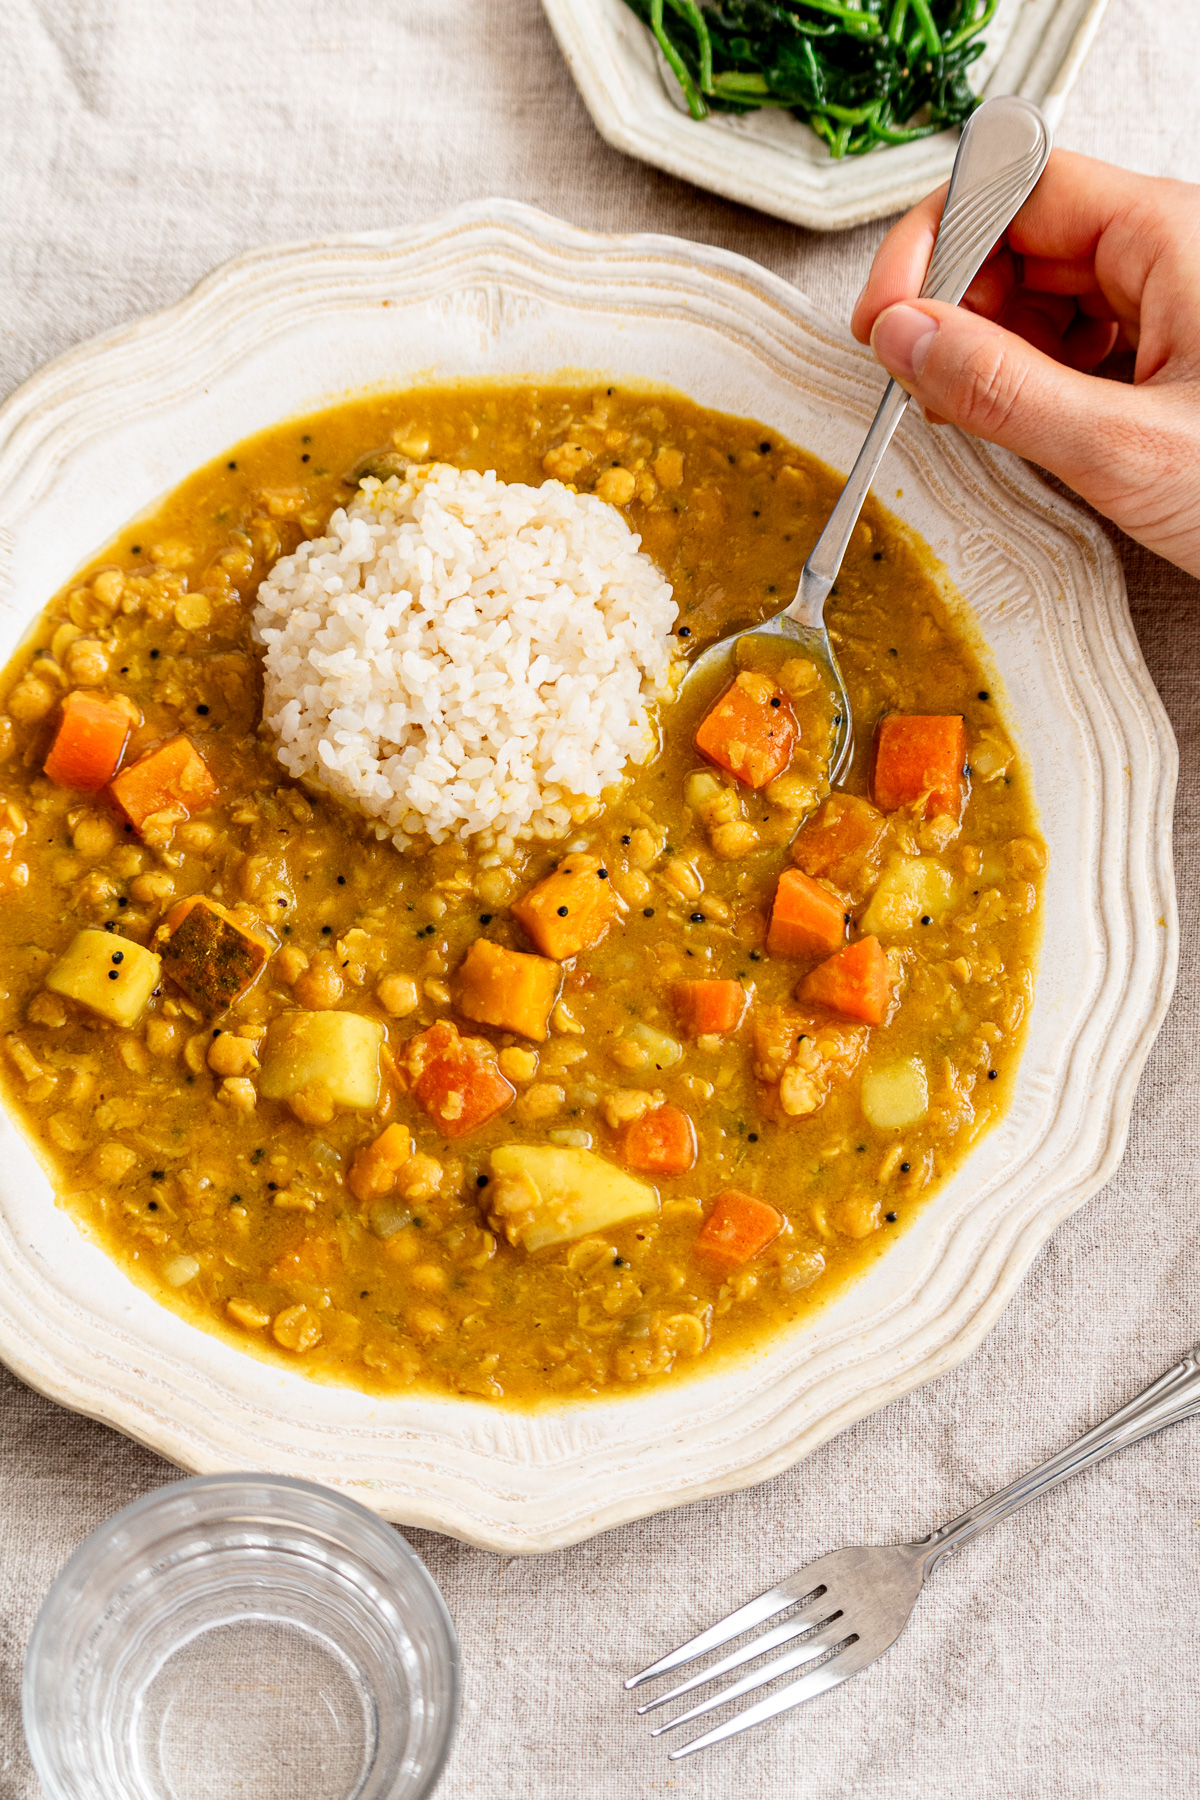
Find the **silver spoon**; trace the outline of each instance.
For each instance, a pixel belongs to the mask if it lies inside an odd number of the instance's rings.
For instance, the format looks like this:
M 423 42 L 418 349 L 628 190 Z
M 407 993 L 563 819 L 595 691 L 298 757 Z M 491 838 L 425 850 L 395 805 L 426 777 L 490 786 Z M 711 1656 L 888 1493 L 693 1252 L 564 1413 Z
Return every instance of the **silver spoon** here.
M 1018 96 L 999 96 L 982 104 L 965 124 L 954 162 L 946 203 L 921 297 L 957 304 L 988 254 L 1032 190 L 1045 166 L 1051 146 L 1050 130 L 1038 108 Z M 826 524 L 804 566 L 794 600 L 772 618 L 711 646 L 691 664 L 685 686 L 714 683 L 722 670 L 743 659 L 738 646 L 757 639 L 767 648 L 781 642 L 825 666 L 833 680 L 836 708 L 834 742 L 828 777 L 831 786 L 843 776 L 853 751 L 852 719 L 846 689 L 824 622 L 824 605 L 839 571 L 871 483 L 911 396 L 893 380 L 889 380 L 865 441 Z

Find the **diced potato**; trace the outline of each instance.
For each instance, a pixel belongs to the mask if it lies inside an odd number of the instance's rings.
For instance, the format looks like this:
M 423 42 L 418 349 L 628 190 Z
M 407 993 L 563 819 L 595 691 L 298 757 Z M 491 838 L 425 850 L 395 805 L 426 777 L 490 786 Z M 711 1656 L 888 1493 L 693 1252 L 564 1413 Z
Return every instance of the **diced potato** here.
M 887 864 L 866 910 L 859 921 L 859 931 L 864 936 L 873 935 L 885 940 L 905 934 L 916 927 L 921 919 L 928 918 L 936 924 L 954 902 L 955 877 L 945 864 L 931 857 L 897 857 Z
M 631 1219 L 653 1215 L 660 1209 L 657 1191 L 587 1150 L 566 1147 L 513 1145 L 497 1147 L 491 1157 L 494 1186 L 491 1197 L 491 1212 L 511 1243 L 531 1252 L 593 1233 L 606 1231 Z
M 638 1022 L 622 1030 L 620 1035 L 622 1039 L 636 1046 L 645 1053 L 646 1062 L 635 1066 L 653 1067 L 658 1070 L 672 1068 L 682 1060 L 684 1053 L 683 1047 L 679 1040 L 643 1022 Z
M 131 940 L 97 929 L 85 929 L 78 933 L 61 959 L 51 968 L 44 981 L 51 992 L 80 1003 L 116 1025 L 129 1028 L 137 1022 L 160 977 L 162 965 L 160 957 Z
M 319 1096 L 333 1107 L 369 1111 L 378 1104 L 380 1085 L 380 1052 L 384 1039 L 383 1025 L 352 1012 L 332 1011 L 310 1012 L 289 1011 L 272 1021 L 264 1043 L 259 1091 L 261 1098 L 289 1100 L 298 1095 Z
M 913 1126 L 924 1119 L 928 1110 L 928 1085 L 925 1067 L 919 1056 L 912 1056 L 890 1063 L 867 1068 L 862 1081 L 861 1102 L 864 1115 L 870 1124 L 881 1129 L 895 1129 Z
M 455 977 L 454 991 L 456 1007 L 466 1018 L 542 1042 L 548 1036 L 550 1016 L 562 985 L 562 970 L 557 961 L 513 951 L 482 937 L 472 944 Z

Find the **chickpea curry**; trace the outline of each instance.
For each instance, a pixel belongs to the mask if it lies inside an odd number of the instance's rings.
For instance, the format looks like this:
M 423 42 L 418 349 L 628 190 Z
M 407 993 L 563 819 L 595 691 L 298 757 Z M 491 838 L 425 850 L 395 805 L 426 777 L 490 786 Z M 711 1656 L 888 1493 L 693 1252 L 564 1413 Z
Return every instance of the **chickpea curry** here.
M 825 784 L 833 705 L 820 670 L 803 659 L 733 671 L 718 692 L 660 704 L 657 748 L 563 841 L 424 841 L 399 850 L 350 809 L 286 776 L 262 724 L 262 671 L 250 613 L 263 578 L 392 458 L 447 464 L 535 485 L 554 477 L 619 508 L 674 592 L 680 659 L 785 604 L 839 486 L 833 472 L 768 429 L 659 391 L 531 383 L 457 385 L 354 400 L 247 440 L 187 480 L 54 598 L 6 672 L 0 732 L 0 1028 L 5 1096 L 48 1168 L 61 1203 L 131 1277 L 196 1324 L 312 1376 L 378 1391 L 440 1390 L 525 1405 L 618 1391 L 748 1349 L 818 1307 L 879 1254 L 1008 1104 L 1030 1001 L 1044 857 L 1027 780 L 977 651 L 917 540 L 869 500 L 826 613 L 852 704 L 856 758 L 837 791 Z

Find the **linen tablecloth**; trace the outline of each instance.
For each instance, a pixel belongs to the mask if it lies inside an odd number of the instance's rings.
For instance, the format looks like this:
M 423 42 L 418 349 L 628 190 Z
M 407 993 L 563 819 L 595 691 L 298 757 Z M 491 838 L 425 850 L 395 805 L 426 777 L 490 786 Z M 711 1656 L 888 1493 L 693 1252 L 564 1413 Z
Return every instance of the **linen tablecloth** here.
M 1179 1426 L 1078 1480 L 941 1567 L 897 1649 L 838 1693 L 697 1761 L 671 1767 L 634 1717 L 618 1678 L 796 1566 L 836 1545 L 923 1534 L 1100 1418 L 1200 1339 L 1198 1131 L 1200 611 L 1197 583 L 1120 539 L 1137 632 L 1179 738 L 1182 766 L 1175 841 L 1184 946 L 1176 1000 L 1140 1087 L 1126 1159 L 1110 1185 L 1058 1230 L 987 1342 L 958 1369 L 839 1436 L 791 1472 L 754 1489 L 624 1527 L 565 1553 L 533 1560 L 498 1558 L 424 1531 L 410 1534 L 443 1590 L 461 1638 L 466 1683 L 461 1728 L 440 1792 L 448 1800 L 709 1800 L 748 1793 L 819 1800 L 1180 1800 L 1200 1792 L 1200 1424 Z M 668 231 L 754 256 L 845 320 L 882 228 L 824 238 L 749 212 L 620 157 L 596 136 L 535 0 L 8 0 L 0 15 L 0 394 L 73 343 L 176 299 L 218 261 L 255 244 L 418 221 L 462 200 L 496 193 L 527 200 L 590 228 Z M 31 1800 L 38 1792 L 19 1726 L 19 1677 L 24 1644 L 43 1591 L 69 1553 L 109 1513 L 177 1473 L 154 1455 L 41 1399 L 0 1370 L 0 1800 Z M 1200 8 L 1114 0 L 1058 133 L 1058 142 L 1150 172 L 1200 179 Z

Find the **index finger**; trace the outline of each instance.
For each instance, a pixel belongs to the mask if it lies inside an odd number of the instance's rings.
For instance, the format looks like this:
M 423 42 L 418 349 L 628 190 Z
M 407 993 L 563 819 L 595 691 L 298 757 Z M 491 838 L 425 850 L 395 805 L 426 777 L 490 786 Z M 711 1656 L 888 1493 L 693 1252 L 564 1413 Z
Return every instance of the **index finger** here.
M 1037 261 L 1040 288 L 1077 293 L 1083 285 L 1081 265 L 1092 265 L 1098 242 L 1112 222 L 1135 198 L 1134 190 L 1149 180 L 1071 152 L 1053 151 L 1036 188 L 1018 212 L 1004 236 L 1014 251 Z M 924 279 L 947 193 L 945 186 L 918 204 L 890 230 L 880 247 L 853 313 L 851 328 L 860 342 L 868 342 L 876 317 L 891 304 L 916 297 Z M 1068 268 L 1061 290 L 1050 274 L 1056 263 Z

